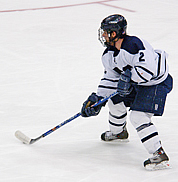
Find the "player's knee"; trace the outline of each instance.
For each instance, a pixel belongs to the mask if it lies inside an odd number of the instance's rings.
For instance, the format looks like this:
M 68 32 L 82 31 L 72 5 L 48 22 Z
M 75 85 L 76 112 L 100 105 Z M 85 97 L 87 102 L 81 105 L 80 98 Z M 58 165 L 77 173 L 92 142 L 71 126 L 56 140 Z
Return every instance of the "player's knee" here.
M 131 111 L 130 116 L 130 121 L 135 128 L 136 128 L 144 124 L 147 124 L 151 122 L 151 118 L 153 114 L 144 112 L 136 111 Z
M 113 115 L 120 116 L 126 113 L 127 113 L 126 107 L 123 102 L 116 104 L 113 103 L 112 100 L 109 100 L 108 103 L 109 110 Z

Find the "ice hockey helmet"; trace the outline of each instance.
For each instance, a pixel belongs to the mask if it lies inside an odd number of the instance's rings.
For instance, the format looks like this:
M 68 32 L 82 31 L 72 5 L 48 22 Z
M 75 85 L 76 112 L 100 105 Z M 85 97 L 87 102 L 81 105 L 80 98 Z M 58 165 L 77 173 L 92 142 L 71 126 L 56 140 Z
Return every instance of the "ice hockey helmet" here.
M 104 31 L 108 31 L 106 32 L 110 35 L 113 31 L 116 32 L 116 37 L 114 39 L 110 39 L 110 42 L 115 40 L 117 38 L 123 38 L 126 33 L 127 26 L 127 22 L 125 18 L 122 15 L 118 14 L 113 14 L 115 15 L 111 15 L 102 20 L 101 25 L 98 31 L 99 32 L 98 34 L 98 38 L 103 45 L 106 46 L 107 46 L 108 43 L 106 41 L 102 35 Z

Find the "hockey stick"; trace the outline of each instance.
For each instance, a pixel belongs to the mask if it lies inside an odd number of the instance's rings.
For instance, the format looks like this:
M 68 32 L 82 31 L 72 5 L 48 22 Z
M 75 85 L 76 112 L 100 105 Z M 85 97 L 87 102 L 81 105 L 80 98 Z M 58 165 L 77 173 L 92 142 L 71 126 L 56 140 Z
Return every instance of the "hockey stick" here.
M 38 137 L 34 139 L 32 139 L 27 136 L 20 131 L 19 130 L 15 132 L 15 136 L 25 144 L 32 144 L 36 142 L 42 138 L 43 138 L 50 134 L 64 125 L 70 122 L 75 119 L 81 115 L 81 112 L 80 112 L 76 114 L 70 118 L 64 121 L 58 125 L 44 133 Z M 109 99 L 117 94 L 117 92 L 112 93 L 111 95 L 107 96 L 104 98 L 100 100 L 91 107 L 95 107 L 103 103 Z

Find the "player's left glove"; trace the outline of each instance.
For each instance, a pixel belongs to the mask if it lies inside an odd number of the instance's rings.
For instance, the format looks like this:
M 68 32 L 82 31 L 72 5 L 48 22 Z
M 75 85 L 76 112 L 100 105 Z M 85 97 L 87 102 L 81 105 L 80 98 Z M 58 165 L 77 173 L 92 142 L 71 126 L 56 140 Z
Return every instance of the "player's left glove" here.
M 83 106 L 81 110 L 81 116 L 83 117 L 87 117 L 94 116 L 98 115 L 100 111 L 102 106 L 106 104 L 102 104 L 95 107 L 90 107 L 93 105 L 97 102 L 103 98 L 104 97 L 98 96 L 97 97 L 96 93 L 92 93 L 88 98 L 83 104 Z
M 133 88 L 130 82 L 131 80 L 131 72 L 128 68 L 124 73 L 122 73 L 118 82 L 117 89 L 118 94 L 122 97 L 126 97 L 125 96 L 130 94 Z

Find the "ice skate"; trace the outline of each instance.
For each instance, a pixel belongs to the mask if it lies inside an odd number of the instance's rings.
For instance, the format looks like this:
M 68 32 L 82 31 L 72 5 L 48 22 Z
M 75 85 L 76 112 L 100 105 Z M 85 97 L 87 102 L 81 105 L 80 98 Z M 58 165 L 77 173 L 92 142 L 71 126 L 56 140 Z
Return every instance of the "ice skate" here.
M 170 168 L 169 159 L 165 152 L 164 151 L 162 147 L 159 149 L 154 153 L 153 152 L 153 157 L 148 159 L 145 161 L 144 162 L 144 166 L 146 169 L 147 170 L 153 170 L 166 169 Z
M 124 129 L 121 133 L 117 134 L 113 134 L 111 131 L 107 131 L 101 134 L 101 140 L 106 141 L 111 141 L 115 140 L 123 142 L 128 142 L 129 141 L 128 138 L 129 135 L 126 128 L 124 128 Z

